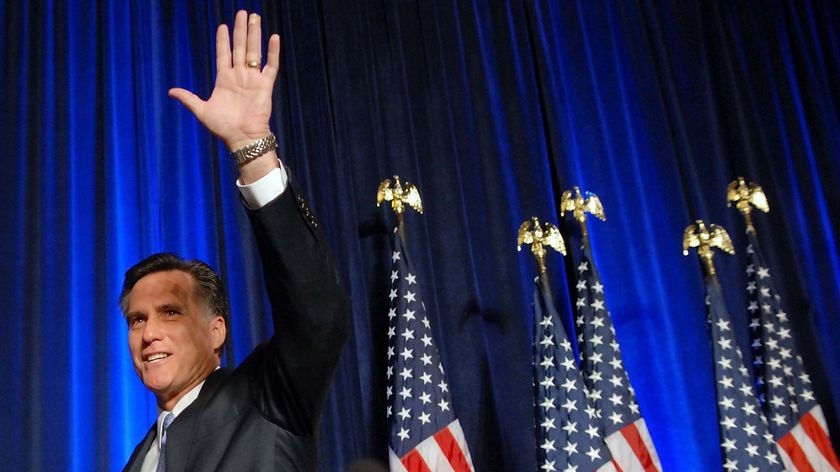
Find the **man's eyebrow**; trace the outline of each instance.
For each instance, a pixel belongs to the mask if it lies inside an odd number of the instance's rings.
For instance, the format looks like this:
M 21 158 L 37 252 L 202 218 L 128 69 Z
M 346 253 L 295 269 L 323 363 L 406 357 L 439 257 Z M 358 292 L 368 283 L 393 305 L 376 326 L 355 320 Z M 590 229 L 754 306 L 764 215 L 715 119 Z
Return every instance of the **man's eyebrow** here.
M 173 310 L 176 311 L 183 311 L 183 306 L 179 304 L 175 303 L 166 303 L 156 306 L 156 311 L 161 312 Z
M 145 316 L 145 312 L 137 310 L 133 311 L 131 311 L 126 313 L 124 316 L 125 320 L 127 321 L 135 317 L 140 316 Z

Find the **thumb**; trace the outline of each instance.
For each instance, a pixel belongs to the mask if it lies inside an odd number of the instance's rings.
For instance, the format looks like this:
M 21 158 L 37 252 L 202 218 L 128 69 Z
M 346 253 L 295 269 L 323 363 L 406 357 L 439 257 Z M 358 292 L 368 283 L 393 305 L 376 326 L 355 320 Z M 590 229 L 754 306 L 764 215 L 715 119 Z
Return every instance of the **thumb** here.
M 205 103 L 205 101 L 186 89 L 176 87 L 168 90 L 168 95 L 182 103 L 185 107 L 197 117 L 200 117 Z

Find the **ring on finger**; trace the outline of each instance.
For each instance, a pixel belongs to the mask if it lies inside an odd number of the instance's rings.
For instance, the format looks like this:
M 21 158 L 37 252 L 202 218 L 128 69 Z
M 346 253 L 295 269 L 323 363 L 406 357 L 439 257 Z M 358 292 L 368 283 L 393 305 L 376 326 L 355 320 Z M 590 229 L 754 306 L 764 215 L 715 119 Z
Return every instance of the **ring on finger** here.
M 249 68 L 259 69 L 260 67 L 260 62 L 258 61 L 250 61 L 246 62 L 246 67 Z

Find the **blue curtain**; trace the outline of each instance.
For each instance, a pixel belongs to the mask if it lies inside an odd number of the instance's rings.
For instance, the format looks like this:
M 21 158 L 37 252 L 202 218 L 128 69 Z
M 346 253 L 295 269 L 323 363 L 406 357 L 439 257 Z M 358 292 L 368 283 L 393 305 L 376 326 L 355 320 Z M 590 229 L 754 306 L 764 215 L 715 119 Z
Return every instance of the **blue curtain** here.
M 0 298 L 2 420 L 0 454 L 5 470 L 119 470 L 155 416 L 155 403 L 133 373 L 117 297 L 124 270 L 149 253 L 166 250 L 206 260 L 221 272 L 230 289 L 234 322 L 227 364 L 240 361 L 271 329 L 254 244 L 233 183 L 236 174 L 220 144 L 165 92 L 179 85 L 206 97 L 212 88 L 215 25 L 231 21 L 237 7 L 261 12 L 269 30 L 281 32 L 283 70 L 276 90 L 274 123 L 284 159 L 305 189 L 326 229 L 352 300 L 353 334 L 345 349 L 322 424 L 321 471 L 345 470 L 361 457 L 385 458 L 386 438 L 384 407 L 389 214 L 373 201 L 378 182 L 396 173 L 420 186 L 426 214 L 407 216 L 407 239 L 462 424 L 477 470 L 527 471 L 536 469 L 530 368 L 531 294 L 535 268 L 530 256 L 514 251 L 518 224 L 533 215 L 558 222 L 568 235 L 575 227 L 559 216 L 559 194 L 575 184 L 600 195 L 608 220 L 590 224 L 593 253 L 601 273 L 625 363 L 665 470 L 715 470 L 720 468 L 713 379 L 699 262 L 681 255 L 682 230 L 697 217 L 727 227 L 740 254 L 716 258 L 724 294 L 744 352 L 748 352 L 742 217 L 725 203 L 726 184 L 740 174 L 763 185 L 773 211 L 756 217 L 756 224 L 838 450 L 840 440 L 840 282 L 840 7 L 830 0 L 596 1 L 341 1 L 291 2 L 55 0 L 0 1 L 2 165 L 0 169 Z M 566 264 L 556 255 L 548 261 L 559 311 L 571 317 Z

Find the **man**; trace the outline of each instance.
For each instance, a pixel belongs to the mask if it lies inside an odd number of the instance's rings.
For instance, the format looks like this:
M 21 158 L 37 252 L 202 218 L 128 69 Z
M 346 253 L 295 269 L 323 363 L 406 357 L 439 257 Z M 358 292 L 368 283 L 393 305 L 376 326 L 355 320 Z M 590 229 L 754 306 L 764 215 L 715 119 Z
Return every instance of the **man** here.
M 275 140 L 269 129 L 272 91 L 279 66 L 279 35 L 269 37 L 266 65 L 261 68 L 261 31 L 259 15 L 239 11 L 235 17 L 232 51 L 227 26 L 220 25 L 217 32 L 217 82 L 207 102 L 182 88 L 169 91 L 229 147 L 238 166 L 240 188 L 256 236 L 275 326 L 271 340 L 260 346 L 236 369 L 218 368 L 227 331 L 228 303 L 218 276 L 203 262 L 185 261 L 171 254 L 153 255 L 128 269 L 119 303 L 129 325 L 129 346 L 135 369 L 146 387 L 156 395 L 160 416 L 133 453 L 124 471 L 286 471 L 315 469 L 319 418 L 347 330 L 347 301 L 317 223 L 278 159 Z

